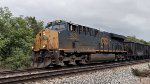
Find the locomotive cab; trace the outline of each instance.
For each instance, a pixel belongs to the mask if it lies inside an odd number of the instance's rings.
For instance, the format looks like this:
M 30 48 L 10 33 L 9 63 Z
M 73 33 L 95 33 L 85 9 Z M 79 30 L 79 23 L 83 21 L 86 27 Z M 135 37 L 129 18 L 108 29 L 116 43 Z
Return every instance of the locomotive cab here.
M 51 64 L 59 64 L 59 40 L 58 36 L 59 38 L 59 33 L 62 31 L 67 29 L 66 25 L 68 24 L 64 21 L 60 20 L 55 20 L 57 21 L 49 22 L 46 27 L 46 28 L 40 31 L 36 36 L 33 46 L 33 52 L 32 59 L 33 61 L 32 66 L 36 68 L 40 68 L 45 67 Z

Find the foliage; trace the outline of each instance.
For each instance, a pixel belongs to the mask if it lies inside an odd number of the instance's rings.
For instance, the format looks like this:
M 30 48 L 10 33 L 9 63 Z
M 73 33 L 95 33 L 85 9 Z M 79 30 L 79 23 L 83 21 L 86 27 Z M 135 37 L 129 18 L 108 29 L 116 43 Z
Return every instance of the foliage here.
M 138 39 L 134 36 L 127 36 L 127 40 L 130 41 L 139 43 L 143 44 L 150 45 L 150 42 L 145 41 L 142 39 Z
M 0 51 L 1 53 L 1 49 L 5 46 L 6 40 L 2 34 L 0 32 Z
M 42 21 L 38 21 L 34 18 L 36 17 L 26 17 L 26 19 L 27 19 L 29 23 L 28 24 L 29 27 L 32 28 L 34 32 L 33 31 L 33 36 L 34 38 L 36 34 L 43 28 L 45 28 L 43 26 L 43 22 Z
M 13 48 L 12 51 L 11 56 L 6 59 L 3 63 L 5 66 L 6 67 L 12 69 L 25 68 L 30 66 L 30 57 L 29 56 L 24 54 L 23 50 L 20 48 Z
M 33 39 L 37 33 L 38 32 L 43 28 L 43 22 L 39 21 L 36 20 L 35 17 L 25 17 L 21 16 L 17 17 L 14 17 L 7 7 L 3 8 L 0 8 L 0 42 L 0 66 L 2 66 L 6 68 L 15 69 L 30 67 L 30 65 L 31 59 L 30 61 L 31 54 L 31 50 Z

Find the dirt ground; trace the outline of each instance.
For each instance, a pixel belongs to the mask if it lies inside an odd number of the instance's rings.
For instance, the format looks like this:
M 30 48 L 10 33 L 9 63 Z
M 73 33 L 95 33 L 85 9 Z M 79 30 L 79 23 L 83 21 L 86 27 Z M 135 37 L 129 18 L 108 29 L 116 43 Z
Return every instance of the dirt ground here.
M 4 69 L 0 67 L 0 72 L 6 71 L 10 71 L 8 69 Z

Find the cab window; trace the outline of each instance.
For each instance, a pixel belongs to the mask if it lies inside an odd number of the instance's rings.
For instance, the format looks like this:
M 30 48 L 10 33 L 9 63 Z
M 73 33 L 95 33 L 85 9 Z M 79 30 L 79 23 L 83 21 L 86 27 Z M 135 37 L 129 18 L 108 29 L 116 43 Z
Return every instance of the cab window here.
M 69 24 L 69 31 L 76 32 L 77 32 L 77 26 L 75 25 Z
M 57 31 L 65 29 L 65 24 L 55 24 L 57 25 L 53 25 L 52 28 L 54 30 L 59 30 Z

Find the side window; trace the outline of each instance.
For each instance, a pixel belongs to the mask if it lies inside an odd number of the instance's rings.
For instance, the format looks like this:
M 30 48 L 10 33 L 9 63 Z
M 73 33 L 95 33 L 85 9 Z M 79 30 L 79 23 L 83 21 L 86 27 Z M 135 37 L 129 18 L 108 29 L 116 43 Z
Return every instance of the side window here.
M 74 32 L 72 31 L 77 32 L 77 26 L 75 25 L 69 24 L 69 31 L 71 31 Z

